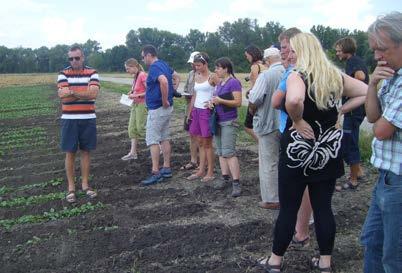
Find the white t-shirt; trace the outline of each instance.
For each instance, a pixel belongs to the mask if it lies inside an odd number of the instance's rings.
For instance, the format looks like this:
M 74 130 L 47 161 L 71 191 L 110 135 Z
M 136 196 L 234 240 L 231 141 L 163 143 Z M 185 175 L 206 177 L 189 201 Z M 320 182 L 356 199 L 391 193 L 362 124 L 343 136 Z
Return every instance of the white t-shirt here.
M 208 108 L 204 105 L 212 98 L 215 88 L 216 87 L 211 86 L 208 80 L 204 81 L 206 82 L 199 83 L 195 82 L 194 89 L 194 90 L 196 94 L 196 98 L 194 103 L 194 107 L 201 109 L 205 109 Z

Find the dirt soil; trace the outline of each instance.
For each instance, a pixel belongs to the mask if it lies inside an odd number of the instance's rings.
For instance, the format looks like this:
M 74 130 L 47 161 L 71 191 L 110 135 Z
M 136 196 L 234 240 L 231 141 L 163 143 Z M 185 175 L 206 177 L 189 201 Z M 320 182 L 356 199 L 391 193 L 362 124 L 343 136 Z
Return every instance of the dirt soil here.
M 98 147 L 92 158 L 92 186 L 100 192 L 97 200 L 105 204 L 105 208 L 74 217 L 34 224 L 19 224 L 8 230 L 0 228 L 0 273 L 30 272 L 35 273 L 123 273 L 127 272 L 138 273 L 158 272 L 191 273 L 212 272 L 216 273 L 265 272 L 256 263 L 257 259 L 269 254 L 272 246 L 272 231 L 278 212 L 259 208 L 256 204 L 260 201 L 258 171 L 258 163 L 252 160 L 257 156 L 255 144 L 238 143 L 241 170 L 242 196 L 235 199 L 229 196 L 230 186 L 223 190 L 216 190 L 212 187 L 199 181 L 188 181 L 184 178 L 191 172 L 178 170 L 188 159 L 188 138 L 181 125 L 182 111 L 176 111 L 172 127 L 172 163 L 174 176 L 166 182 L 143 188 L 140 183 L 150 172 L 149 152 L 144 143 L 140 144 L 139 160 L 127 162 L 121 161 L 120 157 L 127 153 L 130 145 L 126 130 L 130 109 L 117 103 L 120 95 L 103 91 L 97 101 L 98 131 Z M 47 145 L 14 151 L 0 160 L 0 186 L 18 187 L 64 177 L 64 154 L 59 151 L 59 114 L 40 118 L 30 118 L 0 122 L 0 128 L 29 128 L 37 126 L 47 129 Z M 372 185 L 377 175 L 368 168 L 369 181 L 361 184 L 357 190 L 335 193 L 333 203 L 337 224 L 337 233 L 333 259 L 334 272 L 362 272 L 362 249 L 359 243 L 359 234 L 367 211 Z M 29 214 L 41 214 L 52 209 L 57 210 L 79 206 L 89 201 L 82 196 L 74 206 L 64 201 L 54 201 L 43 204 L 9 208 L 0 208 L 0 219 L 10 219 Z M 284 272 L 310 272 L 309 259 L 318 252 L 315 240 L 303 250 L 289 250 L 286 254 Z M 60 186 L 26 190 L 7 194 L 0 197 L 0 201 L 20 196 L 27 196 L 66 191 L 66 181 Z M 313 227 L 310 236 L 315 237 Z M 55 103 L 58 108 L 56 97 L 52 97 Z

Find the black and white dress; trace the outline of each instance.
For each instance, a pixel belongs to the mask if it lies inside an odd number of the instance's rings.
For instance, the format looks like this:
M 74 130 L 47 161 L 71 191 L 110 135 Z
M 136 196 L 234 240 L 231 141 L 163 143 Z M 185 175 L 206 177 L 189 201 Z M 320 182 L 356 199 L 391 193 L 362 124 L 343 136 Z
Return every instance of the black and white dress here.
M 341 152 L 341 141 L 343 133 L 341 129 L 335 128 L 338 116 L 337 101 L 331 101 L 328 109 L 324 110 L 320 110 L 309 96 L 307 92 L 307 81 L 304 80 L 306 87 L 304 105 L 303 118 L 313 129 L 315 136 L 315 140 L 306 140 L 293 129 L 289 130 L 293 123 L 289 118 L 287 122 L 286 128 L 281 138 L 281 147 L 279 163 L 279 180 L 286 179 L 297 180 L 307 182 L 313 182 L 339 178 L 344 174 L 344 170 Z

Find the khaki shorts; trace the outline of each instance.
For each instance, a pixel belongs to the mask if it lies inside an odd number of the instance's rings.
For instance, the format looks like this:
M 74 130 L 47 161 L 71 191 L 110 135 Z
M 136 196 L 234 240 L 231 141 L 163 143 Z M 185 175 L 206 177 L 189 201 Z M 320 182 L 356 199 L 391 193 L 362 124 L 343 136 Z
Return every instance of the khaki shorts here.
M 158 144 L 161 142 L 170 138 L 169 126 L 171 117 L 173 112 L 173 106 L 166 108 L 161 107 L 157 109 L 152 110 L 148 110 L 148 113 L 146 127 L 146 142 L 147 146 Z
M 236 120 L 232 120 L 230 121 L 220 122 L 218 128 L 217 133 L 214 137 L 215 147 L 215 153 L 220 156 L 227 158 L 231 157 L 236 156 L 236 142 L 238 131 L 239 126 Z
M 128 134 L 130 139 L 133 139 L 144 138 L 146 121 L 147 111 L 145 104 L 141 103 L 143 104 L 133 104 L 130 115 L 129 123 L 128 128 Z

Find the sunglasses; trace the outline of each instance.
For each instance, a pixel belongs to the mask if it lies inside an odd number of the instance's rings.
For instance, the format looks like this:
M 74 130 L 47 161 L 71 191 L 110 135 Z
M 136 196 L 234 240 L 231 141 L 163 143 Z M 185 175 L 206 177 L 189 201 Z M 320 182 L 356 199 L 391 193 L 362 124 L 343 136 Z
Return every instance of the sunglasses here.
M 78 61 L 82 58 L 78 56 L 76 57 L 69 57 L 68 59 L 70 62 L 74 60 L 77 61 Z
M 192 61 L 197 62 L 201 61 L 204 65 L 206 62 L 207 62 L 204 57 L 200 54 L 198 54 L 194 56 L 194 60 Z

